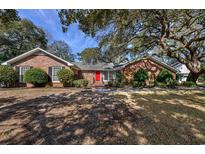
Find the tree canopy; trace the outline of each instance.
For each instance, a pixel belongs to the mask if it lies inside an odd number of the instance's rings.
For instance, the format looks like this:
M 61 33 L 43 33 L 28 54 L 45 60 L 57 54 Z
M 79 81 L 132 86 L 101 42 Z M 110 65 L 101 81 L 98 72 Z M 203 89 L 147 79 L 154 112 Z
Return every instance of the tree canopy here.
M 72 52 L 71 49 L 68 44 L 64 41 L 54 41 L 52 44 L 48 45 L 48 51 L 56 55 L 57 56 L 61 57 L 61 58 L 69 61 L 73 61 L 75 60 L 75 56 Z
M 0 10 L 0 28 L 1 26 L 0 33 L 0 62 L 5 61 L 21 54 L 36 47 L 40 47 L 45 49 L 47 45 L 47 38 L 45 32 L 40 28 L 33 24 L 32 22 L 25 19 L 20 19 L 16 10 Z
M 102 56 L 99 50 L 99 48 L 86 48 L 81 52 L 76 54 L 79 56 L 79 60 L 83 62 L 83 63 L 94 64 L 101 61 Z
M 113 58 L 124 54 L 133 53 L 140 53 L 155 50 L 159 54 L 168 56 L 187 66 L 190 71 L 188 80 L 196 81 L 199 75 L 205 73 L 204 58 L 205 60 L 205 50 L 204 46 L 205 40 L 205 10 L 59 10 L 59 16 L 61 20 L 63 31 L 66 31 L 69 25 L 75 22 L 79 23 L 80 29 L 88 35 L 98 39 L 101 52 L 106 53 L 111 53 Z

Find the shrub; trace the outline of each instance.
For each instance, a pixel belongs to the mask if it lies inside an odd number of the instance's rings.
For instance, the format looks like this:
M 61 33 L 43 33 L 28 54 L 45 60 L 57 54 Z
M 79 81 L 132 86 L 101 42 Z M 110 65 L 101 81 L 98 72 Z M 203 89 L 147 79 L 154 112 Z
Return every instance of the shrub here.
M 125 78 L 123 74 L 120 72 L 116 72 L 116 80 L 115 78 L 116 81 L 121 83 L 124 82 L 125 82 Z
M 187 82 L 183 82 L 182 85 L 186 87 L 196 87 L 197 85 L 195 82 L 191 81 L 185 81 Z
M 141 82 L 145 82 L 146 79 L 147 81 L 148 77 L 148 72 L 147 71 L 143 69 L 140 69 L 136 72 L 135 73 L 133 79 L 135 81 Z
M 116 72 L 116 76 L 115 80 L 111 83 L 108 84 L 111 85 L 115 87 L 123 87 L 125 85 L 126 81 L 124 75 L 120 72 Z
M 74 80 L 73 82 L 74 86 L 79 88 L 82 87 L 87 87 L 88 83 L 88 81 L 84 79 L 80 79 L 78 80 Z
M 201 82 L 205 82 L 205 76 L 204 75 L 202 76 L 203 75 L 199 76 L 198 80 L 196 81 Z
M 159 82 L 155 81 L 155 86 L 157 86 L 161 88 L 166 88 L 167 86 L 167 84 L 163 82 Z
M 172 88 L 176 86 L 177 85 L 178 85 L 176 80 L 173 79 L 173 76 L 169 71 L 165 70 L 161 70 L 156 79 L 155 85 L 163 88 L 168 87 Z
M 134 88 L 136 87 L 141 88 L 145 86 L 145 82 L 143 82 L 133 81 L 132 84 Z
M 133 87 L 144 87 L 145 85 L 145 81 L 149 78 L 148 73 L 147 71 L 143 69 L 139 69 L 138 71 L 134 73 L 133 80 L 132 84 L 133 82 Z
M 112 86 L 114 87 L 118 87 L 119 88 L 124 87 L 125 83 L 123 82 L 113 81 Z
M 63 85 L 65 87 L 72 86 L 74 78 L 74 72 L 70 69 L 60 69 L 62 70 L 58 71 L 57 75 L 59 80 Z
M 46 72 L 39 68 L 33 68 L 31 69 L 26 71 L 24 75 L 24 81 L 27 83 L 31 83 L 36 87 L 42 87 L 46 85 L 47 82 L 48 84 L 48 74 L 47 76 Z
M 0 85 L 4 85 L 3 86 L 9 87 L 13 86 L 16 81 L 17 81 L 17 77 L 18 77 L 17 73 L 12 67 L 4 65 L 1 65 L 0 68 Z
M 167 82 L 173 81 L 173 77 L 171 73 L 168 71 L 164 69 L 165 70 L 160 71 L 160 72 L 157 77 L 156 80 L 158 82 L 169 83 Z

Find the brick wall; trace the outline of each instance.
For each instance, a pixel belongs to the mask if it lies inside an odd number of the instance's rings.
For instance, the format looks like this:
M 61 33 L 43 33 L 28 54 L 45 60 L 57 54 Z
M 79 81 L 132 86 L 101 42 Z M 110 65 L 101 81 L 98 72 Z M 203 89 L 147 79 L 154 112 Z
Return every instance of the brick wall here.
M 57 59 L 52 57 L 49 55 L 41 53 L 37 53 L 37 54 L 32 55 L 25 58 L 17 62 L 12 64 L 12 66 L 15 70 L 15 67 L 20 66 L 32 66 L 34 68 L 39 68 L 43 69 L 47 74 L 48 72 L 48 68 L 54 66 L 61 66 L 67 68 L 69 68 L 69 66 L 67 66 L 67 64 Z M 56 83 L 50 83 L 47 85 L 54 86 L 61 86 L 63 85 L 59 82 L 54 82 Z
M 101 74 L 101 80 L 99 81 L 95 81 L 95 77 L 96 71 L 92 70 L 83 70 L 82 72 L 81 70 L 82 76 L 83 78 L 87 80 L 88 80 L 90 86 L 103 86 L 104 84 L 102 80 L 102 71 Z
M 11 65 L 14 67 L 19 66 L 31 66 L 35 68 L 40 68 L 44 70 L 44 71 L 48 73 L 48 68 L 52 66 L 62 66 L 66 68 L 69 68 L 66 64 L 48 55 L 33 55 L 29 56 Z
M 122 71 L 127 80 L 129 81 L 133 79 L 134 71 L 135 73 L 138 69 L 142 68 L 148 71 L 149 77 L 148 84 L 153 84 L 154 81 L 159 73 L 162 69 L 164 69 L 166 68 L 162 66 L 164 65 L 160 65 L 153 61 L 149 59 L 144 59 L 137 61 L 130 64 L 125 67 Z M 175 79 L 176 77 L 176 73 L 172 71 L 168 70 L 172 74 Z

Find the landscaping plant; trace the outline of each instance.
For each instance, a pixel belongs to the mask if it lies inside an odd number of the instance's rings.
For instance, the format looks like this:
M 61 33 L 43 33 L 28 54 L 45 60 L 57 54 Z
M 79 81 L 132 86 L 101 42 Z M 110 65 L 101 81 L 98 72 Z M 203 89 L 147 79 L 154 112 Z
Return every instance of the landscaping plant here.
M 175 87 L 176 83 L 177 84 L 173 77 L 173 76 L 168 70 L 162 69 L 164 70 L 161 70 L 156 79 L 155 84 L 157 86 L 165 88 L 166 87 Z
M 115 87 L 123 87 L 124 86 L 126 81 L 125 82 L 125 78 L 124 75 L 120 72 L 116 72 L 116 77 L 112 84 L 110 82 L 109 84 Z
M 34 68 L 27 70 L 25 73 L 24 77 L 24 81 L 27 83 L 31 83 L 36 87 L 42 87 L 46 85 L 47 82 L 48 84 L 48 76 L 45 71 L 39 68 Z
M 79 80 L 74 80 L 73 83 L 74 86 L 79 88 L 86 87 L 87 87 L 88 83 L 89 82 L 85 79 L 77 79 Z
M 149 78 L 148 73 L 147 71 L 143 69 L 139 69 L 138 71 L 134 73 L 133 80 L 133 87 L 144 87 L 145 85 L 145 81 Z
M 10 87 L 14 85 L 14 84 L 17 80 L 17 73 L 13 68 L 9 66 L 1 65 L 0 68 L 0 86 L 2 85 L 6 87 Z
M 195 82 L 191 81 L 186 81 L 182 83 L 182 86 L 189 87 L 196 87 L 197 85 Z
M 58 71 L 57 75 L 59 80 L 63 85 L 64 87 L 68 87 L 73 85 L 74 77 L 75 76 L 73 71 L 70 69 L 60 69 L 62 70 Z

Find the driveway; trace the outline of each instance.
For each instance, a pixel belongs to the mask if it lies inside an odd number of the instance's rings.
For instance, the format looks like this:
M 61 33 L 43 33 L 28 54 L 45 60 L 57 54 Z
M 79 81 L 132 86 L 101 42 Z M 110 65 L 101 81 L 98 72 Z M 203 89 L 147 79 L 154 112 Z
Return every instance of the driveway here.
M 87 89 L 67 89 L 41 88 L 39 89 L 14 89 L 0 90 L 0 144 L 205 144 L 205 91 L 186 90 L 172 91 L 148 91 L 126 92 L 99 92 Z

